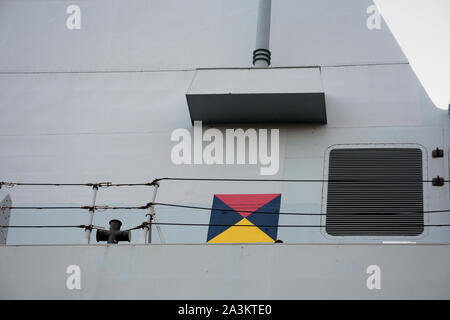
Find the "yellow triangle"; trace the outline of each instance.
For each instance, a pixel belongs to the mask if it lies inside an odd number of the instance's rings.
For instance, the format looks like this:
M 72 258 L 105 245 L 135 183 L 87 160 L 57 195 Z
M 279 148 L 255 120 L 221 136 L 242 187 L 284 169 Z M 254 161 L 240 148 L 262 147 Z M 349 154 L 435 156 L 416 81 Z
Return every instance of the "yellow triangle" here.
M 207 243 L 252 243 L 267 242 L 272 243 L 275 241 L 264 232 L 253 224 L 248 220 L 244 218 L 233 226 L 229 228 L 209 241 Z M 241 225 L 249 225 L 247 226 L 241 227 Z

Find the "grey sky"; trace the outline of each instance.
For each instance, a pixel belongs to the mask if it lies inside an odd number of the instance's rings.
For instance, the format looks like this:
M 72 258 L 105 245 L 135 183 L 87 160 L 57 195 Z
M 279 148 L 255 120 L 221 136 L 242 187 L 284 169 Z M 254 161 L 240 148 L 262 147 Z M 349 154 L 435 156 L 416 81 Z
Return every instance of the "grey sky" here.
M 448 108 L 450 97 L 450 21 L 449 17 L 450 9 L 450 0 L 374 0 L 398 42 L 408 59 L 413 69 L 425 88 L 428 94 L 437 107 L 444 109 Z

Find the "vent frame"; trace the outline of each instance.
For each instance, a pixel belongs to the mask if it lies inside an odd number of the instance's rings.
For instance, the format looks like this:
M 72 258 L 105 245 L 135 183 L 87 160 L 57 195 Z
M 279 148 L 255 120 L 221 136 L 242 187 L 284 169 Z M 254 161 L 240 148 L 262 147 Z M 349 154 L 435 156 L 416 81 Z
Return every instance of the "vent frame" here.
M 374 240 L 382 241 L 383 240 L 417 240 L 428 236 L 429 232 L 428 228 L 424 228 L 422 233 L 415 235 L 334 235 L 327 232 L 327 219 L 328 183 L 324 182 L 322 185 L 322 197 L 321 212 L 323 215 L 320 220 L 320 233 L 326 238 L 330 240 L 355 240 L 352 242 L 362 242 Z M 414 143 L 378 143 L 364 144 L 335 144 L 328 147 L 325 152 L 324 157 L 323 175 L 325 180 L 329 180 L 330 155 L 333 150 L 340 149 L 364 149 L 371 148 L 375 149 L 390 148 L 397 149 L 401 148 L 410 149 L 420 149 L 422 156 L 422 176 L 423 180 L 428 180 L 428 153 L 426 148 L 422 145 Z M 423 193 L 423 210 L 429 210 L 429 205 L 428 198 L 429 188 L 428 184 L 424 183 L 422 191 Z M 429 216 L 425 213 L 423 221 L 424 225 L 429 223 Z

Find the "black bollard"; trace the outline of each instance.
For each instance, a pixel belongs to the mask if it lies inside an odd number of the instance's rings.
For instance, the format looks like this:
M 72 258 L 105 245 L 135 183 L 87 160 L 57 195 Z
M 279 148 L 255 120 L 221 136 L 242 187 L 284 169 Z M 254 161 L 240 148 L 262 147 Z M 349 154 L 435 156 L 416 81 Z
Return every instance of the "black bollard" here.
M 97 230 L 96 234 L 96 238 L 97 242 L 103 241 L 107 241 L 107 243 L 117 244 L 120 241 L 126 241 L 130 242 L 131 240 L 131 231 L 120 231 L 120 228 L 122 224 L 120 220 L 111 220 L 109 223 L 110 227 L 110 231 L 104 230 Z

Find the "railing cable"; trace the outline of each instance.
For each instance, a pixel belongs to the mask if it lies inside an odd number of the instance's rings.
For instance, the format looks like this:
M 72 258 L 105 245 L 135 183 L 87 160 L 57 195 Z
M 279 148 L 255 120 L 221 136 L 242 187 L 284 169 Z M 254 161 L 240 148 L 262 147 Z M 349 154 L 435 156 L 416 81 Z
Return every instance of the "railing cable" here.
M 259 214 L 285 215 L 302 216 L 326 216 L 328 213 L 310 212 L 278 212 L 260 211 L 240 210 L 239 207 L 240 204 L 236 204 L 237 210 L 232 209 L 208 207 L 187 205 L 172 203 L 151 202 L 140 206 L 109 206 L 105 205 L 101 206 L 37 206 L 0 206 L 0 209 L 34 210 L 93 210 L 101 212 L 108 210 L 143 210 L 148 209 L 152 206 L 161 206 L 188 209 L 192 209 L 209 211 L 216 210 L 216 211 L 233 212 L 237 211 L 246 213 Z M 346 216 L 365 215 L 369 216 L 376 215 L 392 215 L 426 213 L 445 213 L 450 212 L 450 209 L 441 209 L 439 210 L 418 210 L 414 211 L 404 210 L 398 210 L 390 212 L 372 213 L 363 213 L 339 214 L 339 216 Z

